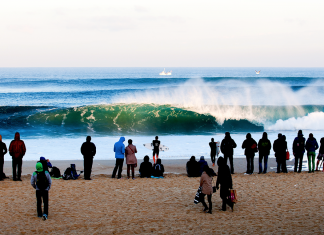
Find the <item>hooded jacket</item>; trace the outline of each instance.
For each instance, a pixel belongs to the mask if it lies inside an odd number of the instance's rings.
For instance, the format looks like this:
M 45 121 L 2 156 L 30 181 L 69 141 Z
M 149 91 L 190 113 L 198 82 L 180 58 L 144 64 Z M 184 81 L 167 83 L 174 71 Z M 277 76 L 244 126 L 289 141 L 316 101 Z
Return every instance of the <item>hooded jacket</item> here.
M 6 153 L 7 153 L 7 149 L 6 144 L 2 142 L 2 137 L 0 134 L 0 158 L 3 158 Z M 1 175 L 1 171 L 0 173 Z
M 125 140 L 125 138 L 124 137 L 120 137 L 120 140 L 114 144 L 114 146 L 115 158 L 119 159 L 123 159 L 124 157 L 125 151 L 125 147 L 123 143 Z
M 267 133 L 263 133 L 263 137 L 259 140 L 258 145 L 259 154 L 263 156 L 265 155 L 269 155 L 270 153 L 271 147 L 271 143 L 268 138 L 267 135 Z
M 306 143 L 306 148 L 307 152 L 315 152 L 318 148 L 318 144 L 315 138 L 314 137 L 312 138 L 308 138 L 307 142 Z
M 255 152 L 257 152 L 257 144 L 255 140 L 250 136 L 252 135 L 248 133 L 246 136 L 246 141 L 245 139 L 242 145 L 242 148 L 245 149 L 244 155 L 245 153 L 246 157 L 247 155 L 251 156 L 255 156 Z M 252 148 L 253 144 L 255 148 Z
M 232 179 L 230 170 L 228 166 L 223 158 L 219 158 L 217 162 L 218 168 L 218 174 L 216 183 L 216 187 L 219 187 L 219 185 L 221 186 L 220 189 L 220 197 L 224 200 L 226 199 L 229 194 L 229 189 L 233 188 L 232 187 Z
M 293 144 L 292 148 L 293 146 L 293 153 L 296 154 L 303 154 L 305 151 L 305 138 L 304 138 L 302 133 L 300 133 L 294 140 Z
M 25 156 L 26 148 L 24 143 L 21 139 L 20 141 L 20 135 L 17 131 L 15 134 L 15 139 L 10 143 L 9 150 L 10 155 L 14 158 L 23 158 L 24 154 Z
M 96 147 L 94 143 L 90 142 L 90 140 L 88 140 L 82 144 L 81 148 L 81 152 L 85 159 L 86 158 L 93 158 L 95 156 L 96 152 Z
M 229 134 L 226 134 L 224 139 L 222 140 L 221 145 L 221 152 L 225 155 L 233 155 L 233 149 L 237 147 L 236 143 L 235 142 L 231 137 Z
M 139 171 L 140 172 L 140 176 L 141 178 L 146 177 L 150 178 L 151 177 L 152 169 L 152 164 L 153 163 L 149 162 L 149 158 L 150 157 L 146 156 L 144 157 L 144 161 L 141 163 Z

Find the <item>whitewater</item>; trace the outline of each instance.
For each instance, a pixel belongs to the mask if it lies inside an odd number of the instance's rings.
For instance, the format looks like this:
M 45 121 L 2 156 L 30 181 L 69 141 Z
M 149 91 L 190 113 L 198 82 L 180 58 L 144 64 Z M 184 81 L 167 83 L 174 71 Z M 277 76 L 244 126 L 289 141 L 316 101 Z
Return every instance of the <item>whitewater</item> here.
M 171 150 L 160 154 L 162 158 L 188 158 L 192 156 L 209 156 L 209 143 L 211 138 L 222 141 L 225 131 L 230 131 L 238 146 L 235 150 L 235 157 L 244 157 L 241 146 L 246 134 L 250 132 L 256 141 L 260 139 L 263 131 L 267 131 L 272 143 L 279 132 L 285 134 L 290 149 L 298 130 L 302 129 L 306 137 L 312 132 L 319 142 L 324 135 L 324 68 L 257 68 L 262 72 L 257 76 L 252 68 L 167 68 L 173 71 L 172 76 L 159 76 L 161 68 L 0 68 L 0 134 L 8 147 L 16 131 L 20 132 L 22 139 L 26 142 L 27 150 L 25 160 L 35 160 L 42 156 L 55 160 L 64 160 L 83 159 L 79 149 L 87 135 L 91 135 L 93 141 L 97 146 L 97 154 L 95 159 L 114 159 L 113 144 L 122 136 L 133 139 L 139 150 L 137 157 L 141 158 L 152 153 L 142 145 L 151 142 L 157 134 L 164 145 L 168 146 Z M 10 160 L 8 153 L 4 160 Z

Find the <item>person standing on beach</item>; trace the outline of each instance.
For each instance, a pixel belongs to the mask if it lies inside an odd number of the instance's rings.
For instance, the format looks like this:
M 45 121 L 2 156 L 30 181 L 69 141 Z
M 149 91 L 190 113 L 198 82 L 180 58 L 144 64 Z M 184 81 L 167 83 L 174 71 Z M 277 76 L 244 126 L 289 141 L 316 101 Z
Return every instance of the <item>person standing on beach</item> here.
M 222 140 L 221 145 L 221 150 L 224 155 L 224 159 L 226 164 L 227 164 L 227 159 L 229 159 L 231 170 L 231 174 L 234 174 L 234 167 L 233 160 L 234 148 L 238 147 L 237 146 L 235 142 L 231 137 L 229 132 L 226 132 L 225 134 L 225 138 Z
M 227 197 L 230 195 L 230 191 L 228 190 L 232 189 L 232 177 L 230 171 L 230 170 L 224 159 L 225 158 L 219 157 L 218 162 L 217 160 L 218 170 L 218 174 L 216 184 L 216 189 L 219 189 L 219 185 L 221 186 L 220 191 L 220 196 L 222 200 L 222 210 L 225 211 L 226 211 L 226 204 L 228 204 L 232 209 L 233 212 L 234 210 L 234 203 Z
M 95 144 L 91 142 L 91 136 L 87 136 L 86 138 L 86 142 L 83 143 L 81 147 L 81 152 L 83 156 L 84 160 L 84 179 L 87 180 L 91 180 L 91 176 L 93 161 L 93 159 L 96 153 L 96 148 Z
M 319 168 L 318 167 L 321 160 L 324 161 L 324 138 L 321 138 L 320 142 L 320 146 L 319 153 L 317 159 L 318 159 L 316 165 L 316 171 L 319 171 Z M 324 171 L 324 164 L 323 166 L 323 173 Z
M 122 170 L 125 154 L 125 147 L 123 143 L 125 140 L 125 138 L 124 137 L 120 137 L 120 140 L 114 144 L 114 149 L 116 161 L 115 167 L 112 174 L 112 178 L 115 178 L 117 170 L 118 170 L 118 174 L 117 179 L 120 179 L 121 177 Z
M 297 167 L 298 169 L 298 173 L 300 173 L 302 169 L 302 164 L 303 156 L 305 152 L 305 139 L 303 136 L 302 130 L 299 130 L 298 133 L 297 137 L 294 139 L 292 148 L 293 150 L 293 154 L 295 158 L 294 167 L 294 172 L 297 172 Z M 299 164 L 299 168 L 298 166 Z
M 7 152 L 7 148 L 5 143 L 3 142 L 2 141 L 2 137 L 0 134 L 0 181 L 2 181 L 5 177 L 5 175 L 3 171 L 4 161 L 4 156 Z
M 246 173 L 251 175 L 254 171 L 254 160 L 255 152 L 259 151 L 258 150 L 256 141 L 253 139 L 250 133 L 249 132 L 246 136 L 246 139 L 243 141 L 242 148 L 245 149 L 245 153 L 247 162 L 247 169 Z
M 21 177 L 22 159 L 26 152 L 26 147 L 24 143 L 24 141 L 20 140 L 20 135 L 18 131 L 17 133 L 16 131 L 14 140 L 11 141 L 9 148 L 9 153 L 12 157 L 13 178 L 14 181 L 21 181 Z
M 268 157 L 270 154 L 271 147 L 271 143 L 268 138 L 266 132 L 263 132 L 263 136 L 262 137 L 259 141 L 258 143 L 259 157 L 259 174 L 264 173 L 264 174 L 267 173 L 267 169 Z M 262 161 L 264 158 L 264 168 L 262 172 Z
M 160 140 L 159 142 L 158 137 L 159 136 L 156 136 L 152 143 L 153 149 L 153 161 L 155 165 L 157 158 L 158 160 L 159 154 Z M 155 157 L 156 155 L 156 159 Z
M 278 135 L 278 139 L 274 141 L 273 147 L 273 151 L 274 149 L 277 165 L 277 173 L 284 172 L 282 173 L 287 173 L 286 162 L 286 156 L 287 146 L 286 137 L 280 133 Z
M 130 176 L 130 169 L 131 167 L 132 175 L 132 179 L 135 179 L 135 172 L 134 168 L 137 167 L 137 159 L 135 155 L 137 152 L 136 146 L 132 144 L 132 140 L 130 138 L 128 141 L 128 145 L 125 150 L 126 161 L 127 167 L 127 177 L 129 180 Z
M 306 146 L 308 161 L 309 173 L 313 172 L 314 174 L 315 166 L 315 156 L 316 156 L 315 152 L 318 148 L 319 147 L 317 142 L 315 138 L 314 139 L 312 132 L 311 134 L 310 132 L 309 137 L 306 142 Z M 312 163 L 312 168 L 311 166 Z
M 214 142 L 214 138 L 211 138 L 211 142 L 209 144 L 211 150 L 210 154 L 213 167 L 214 166 L 215 166 L 216 150 L 216 142 Z
M 31 179 L 31 183 L 32 187 L 36 189 L 37 209 L 37 217 L 42 217 L 45 221 L 48 217 L 48 191 L 50 190 L 52 181 L 51 180 L 50 174 L 46 171 L 43 170 L 43 164 L 39 162 L 36 165 L 36 171 L 32 174 Z M 42 213 L 42 199 L 43 201 L 44 206 L 44 210 Z
M 206 165 L 205 164 L 201 177 L 200 181 L 200 185 L 202 188 L 202 192 L 200 200 L 201 201 L 204 208 L 203 210 L 204 212 L 212 214 L 212 195 L 213 191 L 212 186 L 212 181 L 213 171 Z M 209 204 L 209 208 L 207 205 L 205 201 L 205 197 L 207 195 L 208 202 Z

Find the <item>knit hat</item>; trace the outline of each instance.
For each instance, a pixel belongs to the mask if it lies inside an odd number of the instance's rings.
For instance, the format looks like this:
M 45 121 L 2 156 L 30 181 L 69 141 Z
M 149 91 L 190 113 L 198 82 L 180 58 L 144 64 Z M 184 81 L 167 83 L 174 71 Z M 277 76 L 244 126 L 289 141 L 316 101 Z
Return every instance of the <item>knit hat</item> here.
M 200 160 L 204 160 L 204 156 L 202 156 L 201 155 Z
M 36 169 L 38 172 L 42 172 L 43 171 L 43 167 L 42 163 L 38 162 L 36 165 Z
M 40 161 L 45 161 L 46 159 L 44 157 L 40 157 Z

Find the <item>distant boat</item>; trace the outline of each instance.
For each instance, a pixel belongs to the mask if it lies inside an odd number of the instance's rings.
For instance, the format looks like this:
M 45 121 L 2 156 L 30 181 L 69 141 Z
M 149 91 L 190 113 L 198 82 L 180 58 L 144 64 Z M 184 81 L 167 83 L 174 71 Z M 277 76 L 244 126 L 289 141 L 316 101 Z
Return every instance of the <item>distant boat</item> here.
M 165 68 L 161 73 L 158 74 L 161 75 L 172 75 L 172 70 L 168 72 L 165 72 Z
M 256 71 L 255 69 L 256 74 L 260 74 L 261 70 L 260 71 Z

